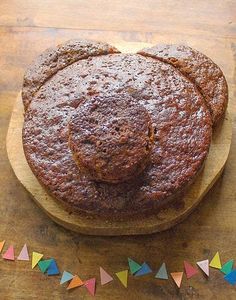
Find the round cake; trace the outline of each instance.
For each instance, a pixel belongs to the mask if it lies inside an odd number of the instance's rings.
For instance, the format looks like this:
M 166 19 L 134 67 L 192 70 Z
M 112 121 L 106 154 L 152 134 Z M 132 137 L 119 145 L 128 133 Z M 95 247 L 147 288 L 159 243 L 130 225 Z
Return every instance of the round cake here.
M 186 45 L 167 45 L 157 45 L 153 47 L 141 50 L 139 53 L 145 56 L 150 56 L 170 64 L 179 70 L 194 83 L 202 94 L 210 111 L 213 123 L 215 125 L 219 123 L 226 110 L 228 99 L 228 88 L 226 80 L 222 71 L 210 58 L 196 50 Z
M 119 51 L 114 47 L 106 43 L 97 42 L 85 40 L 70 40 L 65 43 L 48 49 L 38 56 L 34 62 L 27 70 L 24 76 L 22 91 L 22 95 L 23 103 L 26 110 L 31 101 L 34 95 L 47 80 L 55 74 L 58 70 L 62 69 L 72 63 L 81 59 L 85 59 L 92 56 L 104 55 L 110 53 L 118 53 Z
M 27 92 L 23 91 L 23 101 L 25 105 L 25 117 L 23 131 L 23 145 L 26 158 L 33 172 L 45 189 L 68 210 L 102 218 L 122 218 L 158 212 L 163 206 L 176 199 L 184 192 L 194 180 L 202 168 L 210 146 L 212 130 L 212 117 L 204 95 L 192 81 L 170 64 L 153 57 L 141 54 L 123 54 L 110 45 L 99 43 L 99 47 L 107 49 L 94 55 L 95 41 L 93 46 L 84 48 L 83 58 L 78 57 L 46 76 L 44 72 L 37 72 L 37 88 L 27 76 Z M 47 55 L 41 54 L 41 60 L 47 70 L 51 70 Z M 38 60 L 30 68 L 32 74 L 39 65 Z M 68 44 L 80 44 L 79 40 Z M 85 45 L 86 41 L 80 42 Z
M 153 130 L 150 116 L 145 108 L 126 95 L 102 97 L 97 96 L 90 99 L 79 105 L 72 115 L 69 124 L 69 144 L 78 166 L 82 172 L 92 179 L 99 181 L 110 182 L 116 183 L 132 179 L 143 171 L 150 159 L 150 156 L 153 145 Z

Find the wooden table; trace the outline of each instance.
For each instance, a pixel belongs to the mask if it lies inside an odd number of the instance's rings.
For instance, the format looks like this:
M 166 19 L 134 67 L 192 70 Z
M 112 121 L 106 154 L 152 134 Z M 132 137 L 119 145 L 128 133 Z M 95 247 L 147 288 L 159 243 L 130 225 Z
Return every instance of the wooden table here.
M 145 236 L 127 237 L 100 237 L 82 236 L 68 231 L 53 223 L 36 205 L 18 182 L 12 171 L 6 155 L 5 140 L 9 120 L 13 104 L 21 87 L 23 72 L 34 57 L 47 47 L 72 38 L 87 38 L 106 41 L 113 43 L 130 41 L 155 43 L 159 42 L 186 43 L 204 52 L 220 65 L 227 78 L 230 96 L 229 110 L 234 120 L 236 115 L 236 82 L 234 78 L 236 50 L 236 1 L 217 1 L 184 0 L 178 1 L 136 0 L 118 1 L 92 0 L 88 1 L 64 0 L 25 1 L 21 0 L 0 0 L 0 126 L 0 158 L 1 216 L 0 239 L 6 239 L 7 243 L 4 249 L 12 243 L 18 253 L 25 242 L 31 250 L 42 252 L 48 257 L 55 257 L 61 270 L 65 269 L 78 274 L 84 279 L 94 276 L 99 280 L 99 265 L 103 266 L 108 272 L 113 273 L 127 268 L 127 257 L 132 257 L 140 262 L 145 261 L 156 271 L 162 261 L 166 261 L 169 271 L 182 271 L 184 259 L 194 262 L 213 256 L 219 250 L 223 262 L 236 257 L 236 242 L 235 238 L 236 222 L 236 139 L 233 139 L 230 155 L 223 175 L 196 211 L 181 224 L 172 229 L 162 233 Z M 181 289 L 177 290 L 171 280 L 162 282 L 155 280 L 153 274 L 140 278 L 129 277 L 128 289 L 123 288 L 117 280 L 102 288 L 98 283 L 96 298 L 99 299 L 164 299 L 236 299 L 236 288 L 227 284 L 218 270 L 212 270 L 208 280 L 200 274 L 187 281 L 185 277 Z M 70 293 L 58 284 L 58 277 L 48 278 L 36 270 L 31 270 L 29 263 L 1 261 L 1 269 L 0 289 L 1 299 L 86 299 L 90 297 L 84 288 L 76 289 Z M 234 122 L 234 135 L 236 127 Z

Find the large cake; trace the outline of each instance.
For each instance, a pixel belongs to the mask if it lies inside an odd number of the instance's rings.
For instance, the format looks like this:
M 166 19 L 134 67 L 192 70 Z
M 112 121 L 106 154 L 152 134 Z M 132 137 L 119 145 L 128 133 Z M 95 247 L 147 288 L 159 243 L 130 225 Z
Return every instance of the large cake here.
M 227 84 L 223 74 L 219 67 L 203 54 L 187 46 L 165 45 L 144 49 L 136 54 L 122 54 L 115 48 L 105 43 L 89 41 L 74 40 L 45 51 L 39 56 L 26 72 L 23 85 L 22 96 L 25 109 L 25 117 L 23 131 L 23 145 L 26 158 L 34 174 L 45 189 L 70 212 L 76 212 L 103 218 L 121 218 L 157 213 L 162 207 L 179 198 L 193 182 L 203 167 L 211 142 L 212 128 L 218 124 L 224 115 L 228 101 Z

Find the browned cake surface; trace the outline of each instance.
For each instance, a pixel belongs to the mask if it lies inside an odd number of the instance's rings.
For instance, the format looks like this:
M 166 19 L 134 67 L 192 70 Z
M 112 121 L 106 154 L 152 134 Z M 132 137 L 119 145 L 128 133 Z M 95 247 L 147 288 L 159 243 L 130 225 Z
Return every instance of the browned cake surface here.
M 156 210 L 174 196 L 193 180 L 203 164 L 209 148 L 211 137 L 211 118 L 201 95 L 192 83 L 171 66 L 157 60 L 139 55 L 132 54 L 112 54 L 78 61 L 59 71 L 43 85 L 34 97 L 26 113 L 23 131 L 23 144 L 26 157 L 34 173 L 40 181 L 52 195 L 74 211 L 86 212 L 98 216 L 128 216 Z M 150 165 L 144 170 L 143 174 L 128 182 L 114 184 L 91 181 L 79 171 L 68 145 L 68 124 L 71 116 L 80 103 L 80 99 L 88 99 L 95 94 L 101 97 L 112 95 L 110 94 L 126 94 L 138 103 L 144 106 L 150 114 L 155 135 Z
M 150 154 L 153 144 L 153 135 L 152 122 L 150 116 L 145 108 L 134 101 L 132 97 L 126 94 L 122 94 L 118 95 L 114 94 L 107 97 L 101 97 L 97 96 L 85 101 L 74 111 L 69 123 L 69 144 L 79 168 L 92 179 L 115 183 L 131 179 L 143 171 L 150 159 Z
M 150 56 L 171 64 L 179 70 L 194 83 L 195 83 L 204 97 L 207 105 L 211 113 L 213 124 L 217 124 L 222 118 L 226 110 L 228 99 L 228 89 L 226 80 L 220 68 L 209 58 L 205 55 L 195 50 L 188 46 L 182 45 L 156 45 L 156 46 L 139 51 L 139 53 L 145 56 Z
M 119 52 L 116 48 L 110 45 L 105 43 L 86 40 L 71 40 L 63 44 L 50 48 L 46 50 L 40 55 L 36 59 L 30 66 L 27 70 L 24 77 L 22 91 L 22 97 L 24 106 L 26 110 L 34 95 L 44 83 L 48 79 L 56 73 L 57 71 L 74 62 L 81 59 L 84 59 L 90 56 L 95 56 Z

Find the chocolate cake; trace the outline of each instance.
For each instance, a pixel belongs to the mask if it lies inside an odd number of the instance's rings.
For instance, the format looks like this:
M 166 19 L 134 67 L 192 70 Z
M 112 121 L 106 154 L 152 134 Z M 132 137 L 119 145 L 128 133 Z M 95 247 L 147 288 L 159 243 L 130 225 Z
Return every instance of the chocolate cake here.
M 98 54 L 94 55 L 94 48 L 97 43 L 90 42 L 92 48 L 86 47 L 86 57 L 62 65 L 47 76 L 38 72 L 35 85 L 33 80 L 23 84 L 28 89 L 23 98 L 26 108 L 23 132 L 23 145 L 26 158 L 33 172 L 45 189 L 58 201 L 71 211 L 99 217 L 109 218 L 139 216 L 145 213 L 155 213 L 170 201 L 172 201 L 192 183 L 202 168 L 208 152 L 211 140 L 212 126 L 211 116 L 203 95 L 194 83 L 173 66 L 157 59 L 139 54 L 120 54 L 114 47 L 107 45 L 102 55 Z M 51 59 L 44 59 L 45 69 L 50 70 Z M 32 74 L 36 66 L 40 68 L 40 62 L 30 68 Z M 85 43 L 79 41 L 74 44 Z
M 105 43 L 85 40 L 70 40 L 65 43 L 48 49 L 46 50 L 40 55 L 37 58 L 27 70 L 24 77 L 22 91 L 22 95 L 23 103 L 26 110 L 32 99 L 34 94 L 38 91 L 43 84 L 59 70 L 78 60 L 87 58 L 90 56 L 95 56 L 102 55 L 110 53 L 116 53 L 120 52 L 115 48 Z
M 120 94 L 112 96 L 102 97 L 97 96 L 86 101 L 78 106 L 72 115 L 69 124 L 69 144 L 76 161 L 81 171 L 93 180 L 117 183 L 133 178 L 142 172 L 150 159 L 150 155 L 153 145 L 153 130 L 150 116 L 144 107 L 133 101 L 132 97 Z
M 226 80 L 221 70 L 210 58 L 196 50 L 186 45 L 157 45 L 153 47 L 144 49 L 138 52 L 142 55 L 152 57 L 172 65 L 193 82 L 202 94 L 211 113 L 213 124 L 216 125 L 223 117 L 227 106 L 228 98 L 228 89 Z

